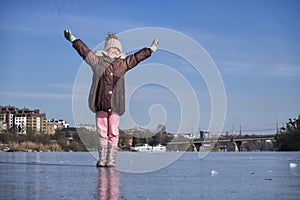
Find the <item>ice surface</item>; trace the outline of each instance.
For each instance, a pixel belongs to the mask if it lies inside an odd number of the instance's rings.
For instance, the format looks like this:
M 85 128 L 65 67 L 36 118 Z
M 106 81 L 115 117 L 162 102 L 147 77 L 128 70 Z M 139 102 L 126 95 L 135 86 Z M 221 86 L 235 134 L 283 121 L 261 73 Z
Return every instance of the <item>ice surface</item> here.
M 118 157 L 119 165 L 116 169 L 104 168 L 99 169 L 95 167 L 97 160 L 89 153 L 1 153 L 0 155 L 0 199 L 10 200 L 15 199 L 41 199 L 45 200 L 60 199 L 111 199 L 132 200 L 149 199 L 161 200 L 170 199 L 174 200 L 189 199 L 229 199 L 233 200 L 242 198 L 254 200 L 263 199 L 281 199 L 298 200 L 300 195 L 300 168 L 296 167 L 291 170 L 287 168 L 287 164 L 299 162 L 300 152 L 240 153 L 225 152 L 221 153 L 209 153 L 204 159 L 199 159 L 198 153 L 185 153 L 171 164 L 154 171 L 144 173 L 129 173 L 117 169 L 130 169 L 130 165 L 136 170 L 141 172 L 146 165 L 130 158 L 135 155 L 127 152 L 119 152 Z M 156 167 L 162 158 L 173 159 L 175 155 L 167 153 L 163 156 L 158 153 Z M 150 154 L 151 159 L 155 161 L 155 154 Z M 217 172 L 217 176 L 211 177 Z

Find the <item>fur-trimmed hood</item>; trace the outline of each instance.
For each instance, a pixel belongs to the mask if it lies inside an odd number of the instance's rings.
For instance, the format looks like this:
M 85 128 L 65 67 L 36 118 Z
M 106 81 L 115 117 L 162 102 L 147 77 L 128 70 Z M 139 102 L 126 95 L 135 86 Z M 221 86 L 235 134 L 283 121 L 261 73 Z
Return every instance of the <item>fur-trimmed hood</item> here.
M 107 52 L 103 50 L 96 50 L 95 53 L 96 55 L 102 57 L 103 55 L 108 56 Z M 119 55 L 115 58 L 119 58 L 124 59 L 128 56 L 124 53 L 123 53 Z

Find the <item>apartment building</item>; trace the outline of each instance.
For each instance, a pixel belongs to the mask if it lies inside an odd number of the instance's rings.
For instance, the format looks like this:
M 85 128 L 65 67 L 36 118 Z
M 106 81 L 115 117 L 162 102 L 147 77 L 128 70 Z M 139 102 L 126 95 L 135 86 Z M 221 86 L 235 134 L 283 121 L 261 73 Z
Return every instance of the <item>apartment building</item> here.
M 26 134 L 27 130 L 27 123 L 26 116 L 18 116 L 14 117 L 14 126 L 15 126 L 18 133 L 22 134 Z
M 2 126 L 2 130 L 7 131 L 12 131 L 10 130 L 16 131 L 16 132 L 21 134 L 25 134 L 29 131 L 36 133 L 46 133 L 47 118 L 45 113 L 40 113 L 39 109 L 31 110 L 26 108 L 20 109 L 14 106 L 0 106 L 0 119 Z
M 68 128 L 69 126 L 69 124 L 63 120 L 61 119 L 57 120 L 53 119 L 49 120 L 48 120 L 47 124 L 47 128 L 46 133 L 51 135 L 55 134 L 55 131 L 59 129 Z

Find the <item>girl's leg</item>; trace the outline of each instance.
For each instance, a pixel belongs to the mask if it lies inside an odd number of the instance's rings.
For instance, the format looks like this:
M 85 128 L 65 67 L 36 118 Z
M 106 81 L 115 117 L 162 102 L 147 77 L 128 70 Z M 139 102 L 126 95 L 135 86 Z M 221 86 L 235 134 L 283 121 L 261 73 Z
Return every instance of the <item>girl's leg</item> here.
M 109 113 L 108 120 L 108 142 L 113 146 L 118 146 L 119 134 L 119 120 L 120 118 L 118 114 L 113 112 L 111 113 Z
M 110 113 L 108 119 L 108 153 L 107 166 L 111 167 L 115 167 L 116 166 L 116 162 L 118 149 L 119 131 L 118 127 L 119 125 L 119 115 L 116 113 Z
M 99 143 L 102 146 L 107 146 L 108 144 L 108 113 L 107 113 L 103 111 L 100 111 L 96 113 L 96 123 L 98 135 Z
M 107 161 L 108 143 L 108 113 L 107 113 L 103 111 L 100 111 L 96 113 L 96 123 L 98 135 L 98 144 L 99 160 L 97 164 L 97 167 L 103 167 L 106 165 Z

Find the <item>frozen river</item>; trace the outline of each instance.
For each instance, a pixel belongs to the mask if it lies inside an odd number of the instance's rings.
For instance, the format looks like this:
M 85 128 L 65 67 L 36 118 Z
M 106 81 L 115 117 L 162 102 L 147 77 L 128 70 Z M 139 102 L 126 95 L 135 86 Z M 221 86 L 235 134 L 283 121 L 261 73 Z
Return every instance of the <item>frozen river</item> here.
M 120 152 L 118 159 L 118 169 L 96 168 L 96 159 L 89 153 L 9 153 L 1 152 L 0 157 L 0 199 L 31 199 L 110 199 L 126 199 L 130 200 L 147 199 L 153 200 L 180 199 L 217 199 L 243 199 L 286 199 L 300 199 L 300 152 L 228 153 L 211 153 L 200 159 L 198 153 L 142 153 Z M 163 163 L 160 168 L 144 173 L 145 164 L 155 166 L 160 165 L 162 160 L 172 159 L 178 157 L 173 163 Z M 145 162 L 136 161 L 136 157 L 143 158 Z M 151 162 L 147 162 L 147 156 L 151 156 Z

